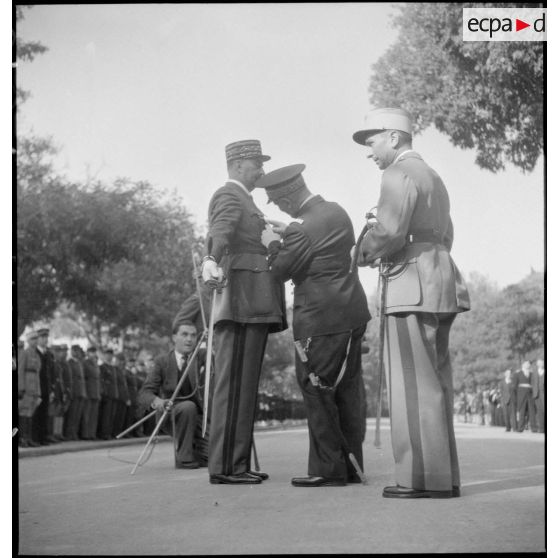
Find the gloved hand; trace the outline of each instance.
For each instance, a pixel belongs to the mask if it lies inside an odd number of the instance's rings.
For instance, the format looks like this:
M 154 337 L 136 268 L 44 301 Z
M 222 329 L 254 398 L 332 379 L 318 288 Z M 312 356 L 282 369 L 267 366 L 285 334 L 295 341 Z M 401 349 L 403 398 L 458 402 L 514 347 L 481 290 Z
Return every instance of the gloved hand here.
M 206 259 L 202 264 L 202 277 L 205 284 L 212 288 L 216 288 L 218 284 L 223 282 L 224 276 L 223 270 L 214 260 L 210 259 Z
M 261 241 L 264 246 L 268 249 L 272 242 L 281 242 L 281 236 L 275 232 L 270 225 L 266 225 L 265 229 L 261 232 Z

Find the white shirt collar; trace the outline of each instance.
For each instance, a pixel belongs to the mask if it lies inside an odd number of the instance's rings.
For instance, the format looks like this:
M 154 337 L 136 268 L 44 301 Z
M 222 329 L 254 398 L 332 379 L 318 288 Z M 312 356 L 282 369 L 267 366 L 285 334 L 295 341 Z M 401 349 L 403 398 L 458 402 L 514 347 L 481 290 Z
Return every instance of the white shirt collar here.
M 174 352 L 178 368 L 180 369 L 183 363 L 182 360 L 183 357 L 185 357 L 185 361 L 187 361 L 188 355 L 183 355 L 183 354 L 178 352 L 175 350 Z
M 405 154 L 416 152 L 412 149 L 408 149 L 399 154 L 395 159 L 392 164 L 394 164 L 400 160 Z
M 239 186 L 248 196 L 252 197 L 252 195 L 251 193 L 241 182 L 234 179 L 229 178 L 228 177 L 227 182 L 231 182 Z
M 310 200 L 318 195 L 319 194 L 311 194 L 302 202 L 299 208 L 299 210 Z

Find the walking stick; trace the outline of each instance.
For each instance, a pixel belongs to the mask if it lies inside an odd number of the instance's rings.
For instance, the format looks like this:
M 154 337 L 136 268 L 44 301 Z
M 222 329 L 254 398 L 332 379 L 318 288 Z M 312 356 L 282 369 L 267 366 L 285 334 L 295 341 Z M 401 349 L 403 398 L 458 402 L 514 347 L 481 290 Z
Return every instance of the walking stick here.
M 386 275 L 387 271 L 383 269 L 383 264 L 380 262 L 379 271 L 380 303 L 379 348 L 378 364 L 379 376 L 376 404 L 377 410 L 376 419 L 374 445 L 377 449 L 381 447 L 380 436 L 380 427 L 382 404 L 384 357 L 385 318 L 386 290 Z
M 133 430 L 141 424 L 156 414 L 156 410 L 153 410 L 153 411 L 146 415 L 131 426 L 125 430 L 123 431 L 114 438 L 119 439 L 126 435 L 129 432 Z
M 205 331 L 192 354 L 191 354 L 186 367 L 173 393 L 170 398 L 165 404 L 163 413 L 145 446 L 130 474 L 133 475 L 146 452 L 155 437 L 158 433 L 168 413 L 171 411 L 174 401 L 178 394 L 193 364 L 194 364 L 202 343 L 205 339 Z
M 213 334 L 215 318 L 215 309 L 217 289 L 213 289 L 210 316 L 207 334 L 207 347 L 205 371 L 203 406 L 202 434 L 202 438 L 205 438 L 207 428 L 209 403 L 210 377 L 212 357 Z
M 323 407 L 332 429 L 336 435 L 341 446 L 342 451 L 345 456 L 349 460 L 358 476 L 363 484 L 367 484 L 367 480 L 354 455 L 350 450 L 347 442 L 336 419 L 331 413 L 324 398 L 323 391 L 331 388 L 321 385 L 319 378 L 310 367 L 307 356 L 299 340 L 294 342 L 295 347 L 300 359 L 305 367 L 312 385 L 316 388 L 318 398 Z

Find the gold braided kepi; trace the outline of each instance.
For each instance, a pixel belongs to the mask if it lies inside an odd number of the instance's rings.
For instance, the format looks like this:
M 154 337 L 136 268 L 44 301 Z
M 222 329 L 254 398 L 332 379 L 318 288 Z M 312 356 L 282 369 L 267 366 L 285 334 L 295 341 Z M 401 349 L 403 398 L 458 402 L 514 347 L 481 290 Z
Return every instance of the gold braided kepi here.
M 259 159 L 262 161 L 269 161 L 271 157 L 267 155 L 262 154 L 261 144 L 259 140 L 243 140 L 228 144 L 225 148 L 227 164 L 228 163 L 234 160 L 243 159 Z

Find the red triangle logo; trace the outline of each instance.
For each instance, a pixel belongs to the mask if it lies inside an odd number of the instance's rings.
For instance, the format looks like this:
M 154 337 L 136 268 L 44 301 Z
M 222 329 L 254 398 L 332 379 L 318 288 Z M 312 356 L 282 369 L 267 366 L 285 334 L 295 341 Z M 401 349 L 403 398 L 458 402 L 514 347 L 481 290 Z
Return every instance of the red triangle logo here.
M 528 27 L 531 25 L 521 20 L 516 18 L 516 31 L 519 31 Z

